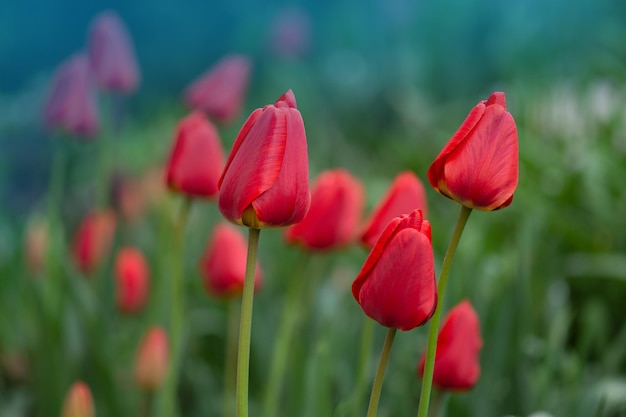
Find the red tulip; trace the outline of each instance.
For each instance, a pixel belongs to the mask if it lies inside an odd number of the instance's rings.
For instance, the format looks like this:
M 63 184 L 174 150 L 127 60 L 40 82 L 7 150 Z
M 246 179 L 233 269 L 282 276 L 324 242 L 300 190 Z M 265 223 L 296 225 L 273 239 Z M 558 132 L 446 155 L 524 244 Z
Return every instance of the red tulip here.
M 515 122 L 511 114 L 507 112 L 504 93 L 496 92 L 491 95 L 488 100 L 480 102 L 469 114 L 463 123 L 432 164 L 428 171 L 429 182 L 439 193 L 469 208 L 487 211 L 501 209 L 511 204 L 518 181 L 518 137 Z
M 242 294 L 246 269 L 247 243 L 240 231 L 226 224 L 216 224 L 211 239 L 201 260 L 200 265 L 201 274 L 203 278 L 204 287 L 208 293 L 221 298 L 227 298 Z M 255 291 L 259 288 L 262 282 L 262 273 L 258 261 L 255 270 Z
M 134 376 L 136 385 L 144 391 L 155 391 L 161 387 L 167 375 L 169 366 L 169 346 L 167 333 L 161 326 L 153 326 L 147 332 L 142 340 L 137 352 L 135 360 Z
M 220 181 L 219 208 L 224 217 L 230 221 L 242 225 L 255 228 L 287 226 L 301 221 L 309 209 L 310 199 L 308 171 L 307 145 L 303 120 L 297 108 L 294 93 L 290 90 L 278 99 L 274 105 L 268 105 L 253 112 L 242 127 L 234 143 Z
M 221 122 L 230 122 L 239 115 L 248 85 L 252 63 L 248 57 L 241 55 L 231 55 L 223 58 L 216 64 L 192 83 L 186 90 L 184 95 L 186 104 L 192 108 L 201 110 L 211 117 Z
M 118 308 L 125 313 L 135 313 L 142 309 L 147 300 L 149 288 L 149 270 L 148 265 L 141 251 L 135 248 L 129 247 L 124 247 L 118 251 L 115 263 L 116 289 L 116 296 Z
M 139 83 L 139 72 L 131 39 L 123 22 L 115 12 L 107 11 L 99 14 L 92 23 L 89 36 L 89 53 L 90 63 L 97 82 L 102 89 L 124 93 L 134 91 Z
M 218 189 L 218 184 L 224 163 L 224 156 L 220 137 L 214 125 L 200 112 L 193 112 L 178 124 L 174 145 L 171 151 L 166 171 L 166 181 L 170 189 L 180 192 L 189 196 L 210 198 L 216 196 Z
M 420 209 L 426 218 L 427 212 L 427 203 L 426 196 L 423 184 L 413 172 L 409 171 L 405 171 L 397 175 L 386 193 L 372 213 L 364 228 L 361 238 L 362 243 L 368 247 L 372 248 L 390 221 L 395 217 L 407 214 L 416 209 Z
M 91 212 L 84 218 L 75 235 L 72 248 L 72 255 L 77 266 L 83 274 L 88 275 L 92 273 L 98 266 L 110 249 L 115 232 L 116 220 L 113 212 L 109 211 Z
M 323 250 L 347 245 L 353 242 L 360 221 L 364 199 L 364 188 L 360 181 L 341 168 L 322 172 L 312 186 L 311 205 L 309 211 L 302 221 L 287 229 L 285 235 L 287 242 L 299 244 L 306 248 Z
M 56 71 L 49 94 L 44 105 L 44 121 L 49 128 L 59 128 L 73 135 L 85 137 L 91 137 L 97 135 L 99 128 L 99 117 L 92 85 L 87 58 L 81 54 L 75 54 L 59 66 Z
M 421 210 L 414 210 L 409 214 L 394 218 L 388 225 L 368 256 L 359 274 L 352 285 L 352 294 L 367 315 L 384 326 L 406 331 L 426 323 L 434 313 L 437 302 L 437 293 L 434 269 L 434 260 L 431 239 L 430 223 L 422 218 Z
M 470 302 L 466 300 L 460 303 L 449 312 L 439 333 L 437 345 L 433 379 L 433 384 L 441 390 L 466 390 L 472 388 L 476 383 L 480 374 L 479 351 L 482 346 L 482 341 L 480 333 L 480 325 L 478 317 Z M 423 376 L 425 357 L 425 352 L 418 367 L 419 376 Z
M 65 398 L 62 413 L 62 417 L 92 417 L 95 415 L 95 411 L 91 392 L 87 384 L 81 381 L 77 381 L 72 385 Z

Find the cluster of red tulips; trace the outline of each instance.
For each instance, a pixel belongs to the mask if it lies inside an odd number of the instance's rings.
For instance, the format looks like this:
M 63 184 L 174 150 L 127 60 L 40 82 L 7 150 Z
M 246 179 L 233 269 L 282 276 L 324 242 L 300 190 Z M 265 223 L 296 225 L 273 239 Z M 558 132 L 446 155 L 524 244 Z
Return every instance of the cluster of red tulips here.
M 235 226 L 217 223 L 199 265 L 207 293 L 224 298 L 242 297 L 237 354 L 236 381 L 226 381 L 236 398 L 224 396 L 225 406 L 239 417 L 248 416 L 248 380 L 254 291 L 261 286 L 263 277 L 256 255 L 261 229 L 285 227 L 284 241 L 310 251 L 331 251 L 359 242 L 370 252 L 352 285 L 352 295 L 367 317 L 366 327 L 375 321 L 388 329 L 371 393 L 367 417 L 376 416 L 385 371 L 396 330 L 407 331 L 430 323 L 428 344 L 416 369 L 422 380 L 418 417 L 427 417 L 432 384 L 441 390 L 465 390 L 474 386 L 480 374 L 479 353 L 482 344 L 479 319 L 468 298 L 449 310 L 439 329 L 451 264 L 465 224 L 472 210 L 495 211 L 511 204 L 518 180 L 518 145 L 515 121 L 506 108 L 504 93 L 497 92 L 476 105 L 428 169 L 428 182 L 439 193 L 461 205 L 461 211 L 437 280 L 425 192 L 421 180 L 412 172 L 400 172 L 368 219 L 362 223 L 365 188 L 358 178 L 341 168 L 320 172 L 310 188 L 305 123 L 297 107 L 295 95 L 290 89 L 273 103 L 253 111 L 241 127 L 228 156 L 224 155 L 218 130 L 211 120 L 227 124 L 240 114 L 251 68 L 251 60 L 242 56 L 227 57 L 189 86 L 183 97 L 193 111 L 179 122 L 163 179 L 168 188 L 182 197 L 175 251 L 179 261 L 174 283 L 171 322 L 163 327 L 156 325 L 148 329 L 136 353 L 135 380 L 140 389 L 163 396 L 159 412 L 166 416 L 176 415 L 176 387 L 182 354 L 184 289 L 182 283 L 183 232 L 191 203 L 197 200 L 216 200 L 223 217 L 231 223 L 248 228 L 248 242 Z M 59 68 L 45 110 L 46 123 L 76 135 L 91 136 L 97 132 L 98 120 L 91 84 L 93 79 L 104 89 L 127 92 L 137 87 L 139 76 L 127 32 L 115 14 L 105 13 L 95 20 L 90 33 L 89 59 L 77 54 Z M 116 254 L 114 267 L 117 306 L 123 314 L 140 312 L 148 300 L 150 281 L 149 265 L 138 247 L 122 246 Z M 112 211 L 90 212 L 77 231 L 71 251 L 76 265 L 84 275 L 92 275 L 110 248 L 117 222 Z M 95 415 L 91 392 L 85 383 L 77 381 L 68 392 L 62 416 L 86 417 Z M 278 416 L 276 394 L 285 370 L 278 355 L 273 358 L 265 416 Z M 294 291 L 286 304 L 277 345 L 291 343 L 294 309 L 302 292 Z

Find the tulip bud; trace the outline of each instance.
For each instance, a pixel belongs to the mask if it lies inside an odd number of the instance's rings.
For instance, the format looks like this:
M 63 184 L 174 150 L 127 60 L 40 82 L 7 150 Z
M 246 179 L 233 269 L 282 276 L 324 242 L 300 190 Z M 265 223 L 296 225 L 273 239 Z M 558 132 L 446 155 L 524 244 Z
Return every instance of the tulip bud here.
M 50 128 L 58 128 L 70 134 L 83 137 L 94 137 L 99 131 L 99 117 L 91 81 L 87 58 L 81 54 L 75 54 L 61 64 L 56 70 L 49 94 L 45 102 L 43 114 L 45 124 Z
M 117 305 L 121 312 L 126 313 L 135 313 L 142 309 L 146 302 L 148 296 L 149 286 L 149 270 L 148 265 L 142 253 L 138 249 L 130 247 L 124 247 L 119 250 L 115 261 L 116 293 Z
M 166 183 L 170 189 L 194 197 L 212 198 L 218 193 L 218 184 L 224 162 L 223 152 L 220 137 L 213 124 L 200 112 L 194 112 L 179 122 L 175 139 L 166 170 Z
M 216 225 L 209 243 L 200 263 L 200 269 L 205 289 L 208 293 L 221 298 L 227 298 L 242 294 L 246 269 L 247 251 L 247 243 L 240 231 L 224 223 Z M 258 261 L 255 270 L 255 291 L 259 288 L 262 282 L 262 273 Z
M 428 179 L 433 188 L 443 195 L 469 208 L 487 211 L 497 210 L 508 206 L 512 201 L 514 192 L 518 183 L 518 136 L 515 122 L 511 114 L 507 112 L 504 93 L 496 92 L 491 95 L 488 100 L 482 101 L 471 111 L 461 126 L 439 154 L 428 170 Z
M 234 143 L 219 183 L 220 190 L 218 202 L 219 208 L 224 217 L 234 223 L 253 228 L 276 227 L 291 225 L 301 221 L 309 209 L 310 199 L 308 176 L 308 163 L 306 138 L 303 120 L 297 108 L 294 93 L 290 90 L 278 99 L 275 104 L 254 111 L 245 122 Z
M 83 274 L 89 275 L 96 270 L 102 260 L 109 252 L 115 232 L 116 222 L 115 216 L 112 211 L 106 210 L 107 211 L 91 212 L 85 217 L 79 227 L 74 238 L 72 249 L 72 253 L 75 264 Z
M 394 218 L 411 212 L 416 209 L 420 209 L 425 218 L 427 214 L 427 203 L 426 196 L 423 184 L 413 172 L 409 171 L 405 171 L 396 176 L 387 192 L 373 211 L 365 225 L 361 238 L 362 243 L 368 248 L 372 248 L 382 233 L 389 222 Z
M 223 58 L 216 64 L 192 83 L 185 91 L 185 101 L 188 106 L 202 111 L 212 118 L 221 122 L 230 122 L 239 115 L 248 85 L 252 63 L 248 57 L 240 55 L 231 55 Z
M 285 234 L 286 242 L 299 244 L 306 248 L 321 250 L 344 246 L 353 242 L 360 221 L 364 199 L 364 189 L 360 181 L 341 168 L 322 172 L 312 186 L 311 201 L 310 209 L 302 221 L 288 228 Z
M 154 391 L 160 388 L 167 376 L 169 364 L 169 351 L 168 336 L 164 329 L 159 326 L 153 326 L 148 331 L 142 340 L 137 352 L 136 356 L 134 372 L 135 382 L 140 389 L 147 391 Z
M 124 93 L 133 91 L 137 88 L 139 81 L 139 74 L 133 46 L 125 25 L 116 13 L 111 11 L 107 11 L 99 14 L 92 22 L 89 35 L 89 55 L 91 68 L 99 85 L 102 89 Z
M 46 263 L 46 258 L 48 250 L 49 236 L 48 229 L 45 222 L 40 220 L 31 223 L 27 228 L 26 233 L 25 246 L 26 264 L 31 273 L 37 275 L 41 273 Z
M 480 373 L 479 354 L 482 343 L 480 332 L 480 325 L 478 317 L 470 302 L 465 300 L 449 311 L 439 333 L 436 352 L 433 379 L 433 384 L 441 390 L 469 390 L 476 384 Z M 425 352 L 420 361 L 418 368 L 419 376 L 423 377 L 425 358 Z
M 409 214 L 396 218 L 391 221 L 374 246 L 352 286 L 353 296 L 368 316 L 384 326 L 406 331 L 426 323 L 434 313 L 437 303 L 437 293 L 434 269 L 434 259 L 431 241 L 430 224 L 422 218 L 421 210 L 415 210 Z
M 95 411 L 91 392 L 87 384 L 81 381 L 77 381 L 72 386 L 66 395 L 62 411 L 62 417 L 91 417 L 95 416 Z

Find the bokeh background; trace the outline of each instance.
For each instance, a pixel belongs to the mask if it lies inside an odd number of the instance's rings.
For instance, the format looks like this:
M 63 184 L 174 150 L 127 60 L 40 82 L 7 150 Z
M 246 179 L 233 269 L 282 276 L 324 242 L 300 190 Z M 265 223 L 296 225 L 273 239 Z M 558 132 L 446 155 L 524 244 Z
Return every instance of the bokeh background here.
M 41 109 L 55 67 L 73 52 L 84 48 L 90 20 L 102 10 L 115 9 L 126 23 L 134 42 L 142 77 L 140 89 L 124 101 L 123 131 L 116 139 L 115 170 L 134 176 L 164 164 L 177 121 L 188 112 L 181 100 L 184 87 L 224 55 L 241 52 L 253 58 L 253 71 L 244 111 L 237 122 L 219 127 L 227 150 L 248 112 L 273 101 L 289 87 L 295 92 L 307 129 L 312 177 L 326 168 L 345 167 L 366 183 L 368 209 L 374 206 L 396 173 L 409 168 L 425 181 L 429 164 L 474 105 L 495 90 L 506 91 L 508 108 L 517 121 L 520 143 L 520 183 L 512 206 L 500 212 L 472 214 L 454 266 L 446 306 L 469 297 L 479 313 L 483 328 L 482 375 L 475 390 L 446 398 L 447 416 L 525 416 L 542 411 L 554 416 L 626 416 L 626 121 L 626 2 L 613 0 L 499 2 L 492 0 L 422 2 L 409 0 L 265 2 L 169 1 L 87 2 L 71 1 L 0 2 L 0 371 L 0 416 L 55 415 L 41 410 L 40 399 L 45 392 L 57 406 L 69 384 L 78 377 L 106 387 L 99 372 L 87 366 L 89 356 L 78 308 L 69 304 L 61 320 L 67 330 L 61 346 L 62 376 L 38 371 L 40 320 L 35 313 L 24 252 L 24 236 L 29 224 L 44 213 L 56 138 L 42 126 Z M 316 256 L 317 289 L 310 319 L 300 326 L 307 354 L 298 357 L 290 376 L 306 395 L 289 397 L 283 415 L 318 417 L 348 415 L 343 400 L 350 396 L 362 314 L 348 290 L 366 254 L 358 247 L 340 254 Z M 196 265 L 218 211 L 207 203 L 194 211 L 187 237 L 187 280 L 190 344 L 179 392 L 185 416 L 214 415 L 220 408 L 225 306 L 203 294 Z M 137 341 L 148 322 L 167 322 L 168 294 L 163 218 L 169 218 L 180 200 L 169 195 L 124 236 L 148 252 L 155 283 L 149 310 L 139 318 L 112 316 L 103 327 L 113 334 L 106 347 L 117 384 L 131 384 L 123 370 L 132 359 Z M 254 405 L 260 398 L 286 281 L 290 279 L 298 250 L 283 247 L 280 231 L 269 231 L 261 236 L 261 260 L 268 280 L 255 305 L 251 397 Z M 381 417 L 415 414 L 419 387 L 414 368 L 427 336 L 425 328 L 397 336 L 380 407 Z M 62 211 L 67 241 L 94 200 L 100 179 L 92 170 L 98 145 L 77 142 L 71 149 L 71 166 Z M 428 189 L 437 263 L 441 262 L 456 215 L 456 205 Z M 100 416 L 115 415 L 113 402 L 128 413 L 138 401 L 131 391 L 96 398 Z M 68 259 L 64 268 L 68 276 L 79 278 Z M 377 346 L 382 345 L 383 329 L 377 329 Z

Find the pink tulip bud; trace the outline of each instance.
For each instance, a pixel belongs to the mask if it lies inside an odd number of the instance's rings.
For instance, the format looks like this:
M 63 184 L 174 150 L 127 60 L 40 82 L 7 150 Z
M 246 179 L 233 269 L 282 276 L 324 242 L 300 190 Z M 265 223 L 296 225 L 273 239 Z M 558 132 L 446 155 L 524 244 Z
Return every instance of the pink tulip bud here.
M 66 396 L 62 412 L 62 417 L 91 417 L 95 416 L 95 411 L 91 392 L 87 384 L 81 381 L 76 381 L 71 387 Z
M 135 381 L 138 387 L 146 391 L 154 391 L 160 388 L 164 381 L 167 375 L 169 366 L 169 349 L 168 336 L 164 329 L 159 326 L 153 326 L 148 331 L 142 340 L 136 355 L 135 366 L 134 371 Z
M 184 96 L 185 102 L 189 107 L 203 111 L 210 117 L 218 121 L 227 123 L 235 119 L 240 113 L 248 85 L 252 64 L 248 57 L 240 55 L 231 55 L 223 58 L 216 64 L 192 83 L 186 90 Z
M 65 61 L 57 68 L 49 94 L 44 105 L 44 121 L 49 128 L 58 128 L 72 135 L 83 137 L 94 137 L 99 131 L 99 117 L 92 85 L 91 76 L 87 59 L 83 54 L 75 54 Z
M 123 22 L 115 12 L 107 11 L 99 14 L 92 22 L 89 35 L 89 52 L 90 64 L 96 80 L 102 89 L 124 93 L 134 91 L 139 83 L 139 72 L 131 39 Z

